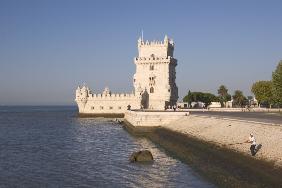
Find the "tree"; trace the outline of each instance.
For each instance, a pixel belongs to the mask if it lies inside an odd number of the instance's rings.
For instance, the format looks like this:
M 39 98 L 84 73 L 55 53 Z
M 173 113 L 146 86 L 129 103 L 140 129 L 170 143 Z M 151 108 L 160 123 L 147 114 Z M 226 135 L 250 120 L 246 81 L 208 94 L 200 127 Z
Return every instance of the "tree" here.
M 234 106 L 241 107 L 243 107 L 244 103 L 245 105 L 246 100 L 245 96 L 244 96 L 242 91 L 238 90 L 237 89 L 234 93 L 233 97 L 232 95 L 233 101 Z
M 212 102 L 218 101 L 218 97 L 217 97 L 214 95 L 210 93 L 200 93 L 202 94 L 198 97 L 199 99 L 199 101 L 203 102 L 205 105 L 205 107 L 208 107 L 211 103 Z
M 189 93 L 188 91 L 188 95 L 186 95 L 183 99 L 184 102 L 202 102 L 204 103 L 206 107 L 212 103 L 210 102 L 216 101 L 220 101 L 217 99 L 219 98 L 214 95 L 210 93 L 196 92 L 191 92 Z
M 227 101 L 230 100 L 231 97 L 228 93 L 228 89 L 223 85 L 221 85 L 218 90 L 219 100 L 221 104 L 221 107 L 224 107 Z
M 265 103 L 271 106 L 273 103 L 273 97 L 272 90 L 273 92 L 272 86 L 272 82 L 270 81 L 258 81 L 253 84 L 251 90 L 254 94 L 256 99 L 257 99 L 259 104 L 264 103 Z
M 278 64 L 275 71 L 272 74 L 272 81 L 273 85 L 272 89 L 273 93 L 273 97 L 275 101 L 278 105 L 282 105 L 282 59 Z
M 188 93 L 183 99 L 184 102 L 188 102 L 189 106 L 191 106 L 191 104 L 193 101 L 192 94 L 190 90 L 189 89 Z
M 226 97 L 226 100 L 229 101 L 230 101 L 232 97 L 231 96 L 229 93 Z
M 253 100 L 253 96 L 247 96 L 248 101 L 249 100 Z

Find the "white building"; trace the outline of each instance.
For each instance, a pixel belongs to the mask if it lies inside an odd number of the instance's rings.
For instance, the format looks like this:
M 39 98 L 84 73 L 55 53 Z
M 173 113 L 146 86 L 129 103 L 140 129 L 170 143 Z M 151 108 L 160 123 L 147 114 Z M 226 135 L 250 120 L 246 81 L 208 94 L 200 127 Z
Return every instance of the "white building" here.
M 228 108 L 232 108 L 233 106 L 233 100 L 229 100 L 231 101 L 227 101 L 225 104 L 225 107 Z
M 174 46 L 174 42 L 165 35 L 164 41 L 144 41 L 140 37 L 138 41 L 138 57 L 134 58 L 134 62 L 136 66 L 136 72 L 133 77 L 134 92 L 131 94 L 112 94 L 107 87 L 102 94 L 94 94 L 89 88 L 85 86 L 77 88 L 75 101 L 77 102 L 80 114 L 123 114 L 128 108 L 135 109 L 142 109 L 162 110 L 170 106 L 175 106 L 178 98 L 178 89 L 175 82 L 176 76 L 175 68 L 177 65 L 177 60 L 173 58 Z
M 210 108 L 221 108 L 221 103 L 219 102 L 211 102 L 211 104 L 207 107 Z
M 188 102 L 177 102 L 177 108 L 184 109 L 186 109 L 190 107 Z

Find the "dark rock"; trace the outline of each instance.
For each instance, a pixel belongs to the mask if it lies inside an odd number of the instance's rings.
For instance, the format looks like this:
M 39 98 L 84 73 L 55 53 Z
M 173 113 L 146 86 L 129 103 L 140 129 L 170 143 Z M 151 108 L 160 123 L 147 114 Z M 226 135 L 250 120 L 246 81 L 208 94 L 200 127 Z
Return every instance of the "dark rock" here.
M 140 151 L 131 153 L 133 154 L 131 155 L 129 160 L 131 161 L 129 162 L 148 162 L 153 161 L 153 157 L 151 152 L 148 150 L 142 150 Z

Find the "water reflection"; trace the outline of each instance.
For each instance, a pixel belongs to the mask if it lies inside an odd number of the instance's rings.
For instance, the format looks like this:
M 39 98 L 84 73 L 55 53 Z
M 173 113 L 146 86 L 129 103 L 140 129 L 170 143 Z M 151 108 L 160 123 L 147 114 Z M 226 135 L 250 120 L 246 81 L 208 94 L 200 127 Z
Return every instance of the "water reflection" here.
M 7 109 L 0 111 L 0 139 L 1 143 L 0 162 L 0 187 L 213 187 L 212 185 L 193 172 L 190 167 L 171 157 L 147 139 L 134 137 L 129 134 L 118 124 L 90 118 L 75 118 L 75 111 L 65 110 L 44 110 L 40 111 L 40 107 L 35 110 L 12 111 Z M 141 149 L 149 149 L 153 154 L 155 161 L 150 164 L 129 163 L 129 157 L 131 153 Z
M 107 182 L 119 182 L 122 186 L 131 187 L 182 187 L 212 187 L 212 185 L 206 182 L 196 174 L 192 170 L 190 167 L 169 156 L 163 151 L 150 141 L 147 139 L 138 137 L 134 137 L 125 132 L 119 124 L 102 121 L 97 121 L 97 119 L 79 119 L 80 126 L 77 127 L 82 130 L 78 136 L 79 137 L 91 134 L 89 130 L 94 127 L 96 139 L 99 138 L 99 142 L 91 143 L 96 146 L 92 149 L 96 150 L 95 155 L 96 160 L 100 158 L 107 161 L 104 169 L 99 169 L 100 171 L 99 175 Z M 147 149 L 151 151 L 154 157 L 154 163 L 145 164 L 131 163 L 128 160 L 131 153 L 143 149 Z M 84 143 L 88 143 L 91 141 L 83 140 Z M 93 139 L 90 135 L 89 140 Z M 120 182 L 121 178 L 124 180 Z

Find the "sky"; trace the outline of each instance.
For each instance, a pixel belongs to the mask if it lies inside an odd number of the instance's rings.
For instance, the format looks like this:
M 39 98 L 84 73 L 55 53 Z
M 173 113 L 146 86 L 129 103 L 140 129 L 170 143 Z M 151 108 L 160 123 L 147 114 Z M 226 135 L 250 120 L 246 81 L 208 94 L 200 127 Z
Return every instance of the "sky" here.
M 230 95 L 236 90 L 242 90 L 245 95 L 252 95 L 250 88 L 255 81 L 262 80 L 269 80 L 278 63 L 282 58 L 282 0 L 212 0 L 179 0 L 175 1 L 165 0 L 142 1 L 138 0 L 123 0 L 117 1 L 99 0 L 58 0 L 0 0 L 0 105 L 73 105 L 77 86 L 86 83 L 94 93 L 99 93 L 107 86 L 115 93 L 131 93 L 133 89 L 132 82 L 132 77 L 135 72 L 133 58 L 137 56 L 137 41 L 143 29 L 145 40 L 162 40 L 166 34 L 175 41 L 175 50 L 174 57 L 179 60 L 176 70 L 176 80 L 179 90 L 179 101 L 187 94 L 188 90 L 217 93 L 218 87 L 223 84 L 228 88 Z

